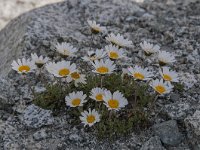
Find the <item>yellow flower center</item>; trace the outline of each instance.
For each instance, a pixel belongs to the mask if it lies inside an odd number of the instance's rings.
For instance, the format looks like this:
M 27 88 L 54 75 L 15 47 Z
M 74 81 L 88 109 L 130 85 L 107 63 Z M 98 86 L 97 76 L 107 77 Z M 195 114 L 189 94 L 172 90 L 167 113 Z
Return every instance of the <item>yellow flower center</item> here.
M 163 74 L 163 79 L 167 81 L 171 81 L 172 80 L 171 76 L 167 75 L 168 74 Z
M 66 49 L 62 50 L 64 51 L 63 55 L 68 56 L 70 54 L 68 50 Z
M 113 59 L 118 59 L 119 56 L 117 52 L 111 51 L 109 55 L 110 58 Z
M 161 85 L 157 85 L 155 88 L 155 89 L 158 93 L 163 94 L 166 90 L 166 88 L 165 87 Z
M 75 79 L 75 80 L 80 78 L 80 74 L 77 72 L 73 72 L 71 75 L 72 78 Z
M 119 104 L 118 100 L 112 99 L 111 98 L 108 102 L 109 107 L 115 109 L 119 107 Z
M 60 70 L 59 71 L 59 75 L 63 77 L 69 75 L 70 71 L 70 70 L 65 68 Z
M 102 67 L 97 68 L 97 72 L 101 73 L 99 74 L 104 74 L 110 71 L 109 70 L 107 67 L 102 66 Z
M 143 80 L 145 78 L 144 75 L 138 72 L 134 73 L 133 75 L 136 79 Z
M 96 98 L 97 101 L 102 101 L 103 99 L 103 94 L 97 94 L 95 98 Z
M 75 106 L 79 106 L 81 101 L 81 99 L 77 98 L 72 100 L 72 105 Z
M 89 123 L 93 123 L 95 120 L 95 116 L 94 115 L 91 115 L 87 116 L 87 122 Z
M 30 67 L 28 65 L 25 65 L 21 66 L 18 68 L 19 72 L 26 72 L 30 71 Z

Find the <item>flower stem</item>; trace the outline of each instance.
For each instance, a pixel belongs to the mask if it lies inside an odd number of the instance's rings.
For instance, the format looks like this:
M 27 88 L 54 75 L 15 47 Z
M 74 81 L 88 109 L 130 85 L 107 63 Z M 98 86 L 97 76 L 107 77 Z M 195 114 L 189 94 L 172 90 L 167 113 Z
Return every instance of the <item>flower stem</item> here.
M 91 42 L 90 50 L 92 50 L 92 46 L 94 43 L 94 39 L 92 31 L 91 33 L 91 38 L 92 44 Z
M 101 89 L 103 86 L 103 81 L 104 77 L 105 76 L 101 75 Z
M 99 106 L 99 110 L 102 110 L 102 103 L 100 103 Z
M 109 113 L 109 120 L 113 119 L 112 118 L 112 109 Z
M 83 107 L 81 106 L 79 107 L 78 108 L 79 113 L 83 112 Z
M 115 110 L 111 110 L 109 113 L 109 121 L 113 119 L 115 115 Z
M 150 107 L 150 110 L 153 110 L 153 106 L 154 108 L 156 104 L 155 104 L 159 96 L 159 94 L 156 94 L 156 95 Z

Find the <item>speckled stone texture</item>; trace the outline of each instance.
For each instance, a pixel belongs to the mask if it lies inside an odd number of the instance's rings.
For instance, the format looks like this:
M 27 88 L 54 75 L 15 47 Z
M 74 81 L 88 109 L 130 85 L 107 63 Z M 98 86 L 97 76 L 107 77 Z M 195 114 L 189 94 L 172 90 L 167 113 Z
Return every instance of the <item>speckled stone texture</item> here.
M 183 136 L 179 131 L 177 124 L 178 123 L 174 120 L 168 120 L 170 121 L 163 122 L 159 124 L 155 124 L 153 127 L 153 130 L 157 136 L 159 136 L 162 142 L 168 145 L 174 146 L 179 144 L 183 138 Z
M 190 139 L 193 144 L 194 146 L 195 144 L 194 148 L 199 149 L 200 149 L 200 112 L 198 109 L 192 116 L 188 116 L 184 121 L 187 128 L 188 134 L 189 139 Z
M 198 142 L 191 141 L 198 141 L 197 135 L 199 128 L 190 125 L 199 125 L 199 118 L 193 113 L 200 110 L 200 53 L 200 35 L 199 12 L 200 1 L 190 0 L 174 0 L 175 3 L 166 4 L 167 0 L 146 0 L 142 3 L 136 3 L 131 0 L 68 0 L 67 1 L 42 7 L 26 13 L 11 21 L 4 29 L 0 31 L 0 75 L 6 77 L 2 79 L 6 88 L 0 86 L 0 104 L 4 103 L 6 107 L 0 107 L 0 149 L 35 149 L 39 150 L 48 149 L 113 149 L 118 150 L 125 149 L 138 150 L 142 147 L 156 149 L 154 145 L 158 144 L 161 149 L 174 150 L 172 149 L 188 150 L 198 148 Z M 99 141 L 94 135 L 89 132 L 85 132 L 82 126 L 74 126 L 69 123 L 71 118 L 68 114 L 60 115 L 53 117 L 53 125 L 41 121 L 40 124 L 31 124 L 31 118 L 38 118 L 37 114 L 43 114 L 44 111 L 30 104 L 33 97 L 30 93 L 28 85 L 23 82 L 20 76 L 11 70 L 10 63 L 15 59 L 25 57 L 29 58 L 32 52 L 51 57 L 54 53 L 54 49 L 55 43 L 64 41 L 69 42 L 76 47 L 79 51 L 78 55 L 84 55 L 91 47 L 95 49 L 104 47 L 107 43 L 103 42 L 92 42 L 86 19 L 93 19 L 107 27 L 108 31 L 121 34 L 133 42 L 134 48 L 128 49 L 129 65 L 133 65 L 141 60 L 139 56 L 141 49 L 138 44 L 144 40 L 160 45 L 162 50 L 169 51 L 176 55 L 177 62 L 173 66 L 175 70 L 179 72 L 181 77 L 187 87 L 181 92 L 175 90 L 170 97 L 159 97 L 156 102 L 155 108 L 150 116 L 150 128 L 130 134 L 128 137 L 123 137 L 111 142 L 109 140 Z M 45 90 L 44 85 L 37 84 L 34 80 L 34 74 L 27 77 L 30 84 L 35 86 L 38 92 Z M 152 126 L 156 124 L 161 127 L 157 138 L 152 130 Z M 176 132 L 175 142 L 169 139 Z M 52 117 L 48 111 L 46 119 L 52 119 Z M 187 129 L 195 131 L 191 132 L 186 130 L 187 123 Z M 187 117 L 189 122 L 184 121 Z M 80 61 L 80 59 L 76 59 L 73 61 Z M 173 119 L 172 123 L 167 122 Z M 96 36 L 94 41 L 98 41 Z M 8 89 L 7 94 L 4 89 Z M 31 129 L 30 125 L 35 125 Z
M 140 150 L 166 150 L 162 145 L 162 144 L 159 137 L 155 136 L 155 137 L 150 138 L 141 148 Z
M 76 45 L 81 49 L 83 47 L 87 47 L 87 41 L 91 39 L 86 38 L 87 33 L 85 33 L 86 21 L 88 19 L 98 18 L 98 21 L 103 24 L 110 25 L 111 29 L 117 31 L 124 32 L 121 27 L 122 25 L 120 20 L 124 20 L 126 16 L 131 15 L 136 12 L 144 13 L 143 9 L 131 2 L 126 0 L 123 3 L 119 1 L 98 1 L 86 0 L 81 2 L 77 0 L 72 0 L 64 2 L 50 5 L 43 8 L 37 9 L 25 14 L 10 22 L 0 33 L 0 71 L 1 75 L 6 75 L 10 69 L 10 64 L 13 59 L 18 58 L 21 54 L 25 55 L 34 52 L 46 53 L 54 48 L 50 46 L 57 41 L 69 41 Z M 119 27 L 112 28 L 112 23 L 120 21 Z
M 54 121 L 54 118 L 52 117 L 52 113 L 51 111 L 42 109 L 37 106 L 36 107 L 33 103 L 32 105 L 28 106 L 25 110 L 23 114 L 22 122 L 27 126 L 31 128 L 38 128 L 43 126 L 52 125 Z

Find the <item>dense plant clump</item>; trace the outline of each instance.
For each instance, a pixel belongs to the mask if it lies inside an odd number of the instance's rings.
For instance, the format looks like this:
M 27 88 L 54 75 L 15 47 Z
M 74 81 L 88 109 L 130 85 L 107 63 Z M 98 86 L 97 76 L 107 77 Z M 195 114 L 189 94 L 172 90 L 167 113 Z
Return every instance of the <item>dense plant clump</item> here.
M 105 76 L 103 88 L 104 87 L 112 92 L 117 91 L 121 91 L 127 99 L 129 104 L 120 114 L 108 110 L 103 104 L 103 102 L 96 102 L 91 99 L 86 102 L 83 107 L 78 109 L 66 109 L 65 100 L 64 100 L 66 95 L 76 90 L 79 91 L 83 91 L 86 95 L 90 95 L 90 92 L 93 87 L 99 87 L 101 79 L 97 76 L 89 77 L 87 79 L 87 84 L 76 87 L 73 84 L 69 86 L 71 88 L 64 88 L 58 84 L 53 85 L 49 84 L 46 91 L 40 94 L 36 94 L 33 103 L 45 109 L 49 109 L 53 111 L 55 115 L 61 112 L 65 112 L 78 119 L 80 114 L 79 109 L 85 110 L 89 105 L 91 109 L 94 108 L 100 112 L 101 116 L 101 122 L 99 122 L 95 128 L 97 135 L 102 138 L 110 136 L 112 137 L 123 134 L 127 134 L 129 133 L 138 127 L 146 127 L 148 123 L 148 113 L 152 110 L 145 111 L 144 108 L 152 104 L 156 94 L 149 94 L 147 91 L 148 86 L 145 84 L 140 84 L 128 76 L 121 77 L 121 74 L 113 74 L 109 76 Z M 81 123 L 76 121 L 75 125 Z M 59 90 L 62 88 L 64 90 Z
M 76 57 L 78 50 L 69 43 L 64 42 L 55 45 L 56 52 L 60 54 L 60 61 L 54 61 L 47 57 L 39 56 L 36 54 L 31 54 L 32 60 L 23 58 L 13 62 L 11 67 L 25 78 L 30 72 L 37 74 L 41 77 L 41 82 L 45 83 L 46 91 L 39 94 L 35 92 L 33 103 L 45 109 L 50 109 L 56 114 L 61 112 L 65 112 L 70 115 L 75 120 L 69 123 L 76 125 L 82 123 L 86 129 L 94 131 L 99 137 L 115 137 L 122 134 L 127 134 L 140 127 L 146 127 L 148 124 L 148 115 L 151 111 L 151 107 L 158 96 L 170 93 L 176 86 L 180 91 L 182 87 L 179 83 L 179 77 L 177 72 L 173 71 L 170 67 L 176 61 L 174 56 L 170 52 L 161 51 L 159 45 L 154 45 L 145 41 L 139 44 L 143 51 L 143 63 L 139 62 L 125 68 L 123 64 L 120 60 L 126 61 L 127 57 L 127 51 L 124 49 L 130 50 L 133 45 L 132 41 L 125 39 L 122 35 L 110 33 L 105 39 L 111 44 L 102 49 L 97 49 L 96 51 L 88 50 L 87 54 L 83 56 L 81 64 L 76 64 L 70 61 L 71 57 Z M 94 21 L 88 21 L 88 22 L 92 36 L 97 36 L 101 37 L 101 33 L 107 33 L 106 28 L 101 26 Z M 144 64 L 148 64 L 148 66 L 144 66 Z

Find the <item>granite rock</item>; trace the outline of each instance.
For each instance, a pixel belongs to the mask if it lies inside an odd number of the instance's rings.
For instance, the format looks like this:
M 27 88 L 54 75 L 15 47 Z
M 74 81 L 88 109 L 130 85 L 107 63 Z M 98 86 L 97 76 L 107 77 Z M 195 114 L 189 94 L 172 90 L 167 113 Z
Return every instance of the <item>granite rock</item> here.
M 146 142 L 144 144 L 141 148 L 140 150 L 166 150 L 162 145 L 162 144 L 159 137 L 155 136 L 156 137 L 152 137 Z
M 34 140 L 39 141 L 44 139 L 48 137 L 48 136 L 45 130 L 43 129 L 42 129 L 38 131 L 33 134 L 33 136 Z
M 0 92 L 1 90 L 0 95 L 0 109 L 3 109 L 4 105 L 6 105 L 6 107 L 14 105 L 15 103 L 19 98 L 19 96 L 14 86 L 13 85 L 8 79 L 0 78 Z
M 197 150 L 195 149 L 200 149 L 200 112 L 198 109 L 192 116 L 188 116 L 184 121 L 188 132 L 187 133 L 187 134 L 189 141 L 193 148 L 193 149 Z
M 0 149 L 6 148 L 11 149 L 112 149 L 134 149 L 138 150 L 142 147 L 150 148 L 154 144 L 155 134 L 159 137 L 166 149 L 172 150 L 171 145 L 175 149 L 187 147 L 187 141 L 199 141 L 198 136 L 194 133 L 190 134 L 196 136 L 186 137 L 185 141 L 181 139 L 186 131 L 182 119 L 179 123 L 180 130 L 178 129 L 176 121 L 166 121 L 168 118 L 160 112 L 168 105 L 167 114 L 175 119 L 183 118 L 188 114 L 187 110 L 189 105 L 194 112 L 199 104 L 199 78 L 196 78 L 196 74 L 200 74 L 199 51 L 200 36 L 199 23 L 199 11 L 200 3 L 196 2 L 183 5 L 183 0 L 176 0 L 174 5 L 168 6 L 160 0 L 146 0 L 142 3 L 138 4 L 131 0 L 81 0 L 66 0 L 64 2 L 50 5 L 28 12 L 11 21 L 5 28 L 0 31 L 0 75 L 8 77 L 14 82 L 14 87 L 18 89 L 17 93 L 20 97 L 20 101 L 23 105 L 13 113 L 2 111 L 6 116 L 1 119 L 10 129 L 14 128 L 15 132 L 8 132 L 8 135 L 0 135 Z M 56 42 L 68 42 L 75 46 L 79 51 L 76 58 L 72 59 L 75 62 L 80 62 L 80 55 L 82 56 L 91 48 L 101 48 L 108 44 L 104 40 L 98 41 L 99 37 L 95 37 L 95 43 L 91 41 L 90 31 L 87 24 L 87 19 L 95 20 L 108 28 L 108 33 L 112 32 L 121 34 L 132 41 L 135 47 L 127 49 L 129 58 L 125 64 L 129 66 L 136 63 L 140 63 L 141 59 L 137 53 L 142 51 L 138 43 L 144 40 L 160 45 L 162 50 L 173 52 L 177 59 L 176 63 L 172 66 L 174 70 L 178 71 L 182 82 L 187 86 L 186 90 L 182 93 L 174 89 L 175 95 L 168 99 L 165 95 L 158 101 L 154 105 L 160 109 L 153 110 L 152 123 L 156 124 L 154 127 L 154 132 L 144 129 L 143 134 L 134 133 L 130 138 L 122 137 L 110 144 L 110 141 L 106 140 L 102 142 L 97 140 L 93 133 L 85 132 L 82 126 L 73 131 L 74 126 L 69 123 L 74 119 L 72 116 L 64 117 L 67 114 L 60 114 L 56 117 L 52 117 L 50 111 L 41 109 L 34 105 L 30 105 L 32 100 L 27 84 L 23 84 L 17 73 L 9 70 L 12 60 L 24 57 L 29 58 L 31 53 L 35 52 L 39 55 L 44 55 L 53 58 L 56 54 L 54 51 Z M 39 93 L 45 90 L 43 84 L 33 81 L 35 74 L 30 74 L 28 80 L 32 85 L 39 85 L 36 89 Z M 21 105 L 14 102 L 19 100 L 14 98 L 11 104 L 16 107 Z M 12 100 L 7 98 L 8 91 L 3 101 Z M 157 137 L 155 142 L 161 146 L 159 141 Z M 16 121 L 9 120 L 11 115 Z M 41 127 L 45 132 L 40 133 Z M 188 126 L 188 134 L 190 133 L 190 127 Z M 47 140 L 46 133 L 50 135 Z M 8 129 L 3 128 L 3 132 Z M 143 145 L 148 139 L 149 141 Z
M 2 140 L 2 148 L 6 150 L 15 149 L 20 149 L 21 147 L 21 142 L 22 142 L 20 138 L 21 134 L 21 133 L 22 132 L 18 131 L 17 127 L 15 127 L 12 123 L 14 122 L 8 122 L 12 120 L 10 117 L 7 121 L 3 122 L 0 119 L 0 137 Z
M 82 1 L 74 0 L 69 0 L 67 1 L 50 5 L 40 8 L 34 10 L 24 14 L 13 20 L 2 30 L 0 32 L 0 73 L 2 76 L 6 76 L 10 70 L 10 65 L 13 60 L 18 58 L 23 55 L 24 56 L 30 55 L 30 53 L 35 52 L 42 54 L 49 55 L 54 48 L 55 44 L 59 41 L 60 42 L 64 41 L 69 42 L 76 45 L 77 48 L 80 49 L 89 47 L 90 41 L 91 38 L 87 38 L 88 34 L 86 28 L 87 23 L 87 19 L 91 19 L 98 18 L 98 21 L 107 26 L 113 30 L 120 27 L 122 22 L 120 19 L 125 18 L 128 14 L 132 14 L 140 12 L 144 12 L 144 10 L 134 3 L 127 0 L 122 1 L 120 0 L 105 1 L 105 0 L 98 1 L 94 0 L 86 0 Z M 114 19 L 117 26 L 113 28 L 111 23 Z M 130 37 L 130 34 L 125 35 Z
M 52 116 L 52 112 L 48 110 L 45 110 L 36 106 L 33 104 L 29 106 L 28 106 L 25 110 L 23 114 L 22 120 L 25 125 L 32 128 L 38 128 L 43 126 L 52 125 L 54 121 L 54 118 Z
M 183 136 L 179 131 L 177 124 L 178 123 L 174 120 L 168 120 L 170 121 L 163 122 L 159 124 L 155 124 L 153 127 L 153 130 L 157 136 L 159 136 L 162 142 L 167 145 L 174 146 L 178 145 L 183 140 Z
M 168 116 L 172 119 L 178 120 L 183 119 L 187 116 L 187 112 L 188 114 L 190 110 L 191 109 L 189 104 L 187 103 L 173 103 L 171 104 L 165 105 L 164 111 L 166 112 Z

